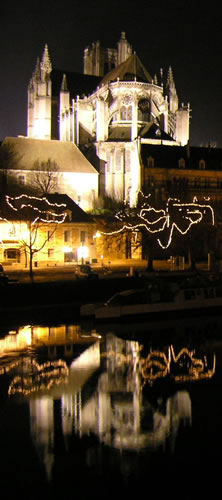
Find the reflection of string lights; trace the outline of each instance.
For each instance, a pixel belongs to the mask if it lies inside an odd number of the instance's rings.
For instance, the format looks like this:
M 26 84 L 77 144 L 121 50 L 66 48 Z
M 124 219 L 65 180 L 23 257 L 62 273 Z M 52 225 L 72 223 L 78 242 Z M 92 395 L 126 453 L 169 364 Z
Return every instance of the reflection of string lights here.
M 196 198 L 194 198 L 192 203 L 181 203 L 177 198 L 169 198 L 166 205 L 166 209 L 157 210 L 150 205 L 146 201 L 138 211 L 134 208 L 125 210 L 118 212 L 115 216 L 118 220 L 122 222 L 126 219 L 139 219 L 139 222 L 132 222 L 124 223 L 120 229 L 110 232 L 101 232 L 101 234 L 108 235 L 114 235 L 122 232 L 125 230 L 137 231 L 143 229 L 152 234 L 159 233 L 168 233 L 167 241 L 165 245 L 158 237 L 157 241 L 162 248 L 165 249 L 171 246 L 174 229 L 177 229 L 180 234 L 184 235 L 188 233 L 192 225 L 197 224 L 202 222 L 205 215 L 209 212 L 211 220 L 211 225 L 214 225 L 214 211 L 210 204 L 198 204 Z
M 30 360 L 28 359 L 25 361 L 30 363 L 30 369 L 34 371 L 28 376 L 16 376 L 11 383 L 8 392 L 9 396 L 17 393 L 21 393 L 26 396 L 37 391 L 41 391 L 48 390 L 54 385 L 59 385 L 62 383 L 67 383 L 68 379 L 69 370 L 65 361 L 59 360 L 52 362 L 47 362 L 41 365 L 38 364 L 34 359 Z M 21 359 L 21 363 L 25 362 Z
M 189 382 L 206 379 L 210 379 L 214 375 L 216 367 L 216 358 L 214 354 L 212 368 L 208 370 L 206 355 L 203 360 L 194 356 L 195 352 L 183 347 L 176 356 L 174 348 L 172 345 L 168 348 L 168 356 L 162 351 L 151 351 L 146 358 L 139 358 L 138 361 L 139 371 L 141 374 L 143 380 L 151 385 L 158 379 L 169 377 L 176 382 Z M 122 364 L 131 365 L 133 360 L 133 356 L 115 352 L 116 351 L 110 351 L 112 352 L 102 354 L 109 358 L 114 358 L 118 367 Z M 183 373 L 178 373 L 178 371 L 183 371 Z
M 146 379 L 148 378 L 150 382 L 155 380 L 161 377 L 166 377 L 169 372 L 169 361 L 167 357 L 164 352 L 158 351 L 153 351 L 149 353 L 149 354 L 146 358 L 141 361 L 141 373 L 143 378 Z
M 214 375 L 216 366 L 216 358 L 214 354 L 213 359 L 213 364 L 212 369 L 208 369 L 206 357 L 204 357 L 204 362 L 202 359 L 194 357 L 194 351 L 190 351 L 186 348 L 182 348 L 176 357 L 172 344 L 168 350 L 168 357 L 161 351 L 151 351 L 145 360 L 142 364 L 142 375 L 146 381 L 151 384 L 158 378 L 163 378 L 168 375 L 176 382 L 194 381 L 204 379 L 209 379 Z M 178 374 L 173 372 L 180 370 L 185 370 L 185 373 Z M 157 359 L 159 357 L 161 361 Z

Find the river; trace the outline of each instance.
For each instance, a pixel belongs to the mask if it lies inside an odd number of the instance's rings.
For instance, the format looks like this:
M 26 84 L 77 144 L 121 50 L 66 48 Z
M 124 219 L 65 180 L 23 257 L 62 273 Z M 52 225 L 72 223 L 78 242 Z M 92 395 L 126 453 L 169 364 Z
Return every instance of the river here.
M 172 321 L 166 319 L 159 322 L 100 326 L 92 323 L 46 324 L 22 325 L 0 332 L 0 440 L 1 444 L 0 489 L 2 498 L 13 498 L 21 493 L 26 499 L 45 498 L 113 498 L 118 495 L 128 499 L 141 497 L 162 499 L 166 497 L 180 499 L 214 498 L 220 484 L 222 421 L 222 316 L 209 317 Z

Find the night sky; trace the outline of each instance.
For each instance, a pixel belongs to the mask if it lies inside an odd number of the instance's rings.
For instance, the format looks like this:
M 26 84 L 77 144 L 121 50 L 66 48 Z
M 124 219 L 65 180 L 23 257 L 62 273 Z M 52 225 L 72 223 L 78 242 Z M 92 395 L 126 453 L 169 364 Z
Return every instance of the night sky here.
M 218 2 L 208 2 L 206 6 L 197 1 L 147 1 L 143 7 L 144 2 L 118 1 L 99 2 L 73 0 L 72 3 L 53 0 L 39 1 L 32 7 L 30 2 L 20 2 L 12 7 L 2 5 L 0 15 L 0 53 L 1 67 L 0 90 L 0 141 L 6 136 L 26 135 L 27 88 L 38 57 L 42 57 L 44 47 L 47 42 L 53 68 L 83 72 L 83 50 L 90 43 L 99 39 L 102 46 L 115 48 L 122 31 L 126 31 L 126 37 L 151 75 L 159 74 L 162 67 L 166 78 L 169 65 L 172 67 L 180 104 L 190 102 L 191 110 L 191 134 L 190 141 L 192 145 L 207 145 L 215 142 L 218 148 L 222 146 L 222 40 Z

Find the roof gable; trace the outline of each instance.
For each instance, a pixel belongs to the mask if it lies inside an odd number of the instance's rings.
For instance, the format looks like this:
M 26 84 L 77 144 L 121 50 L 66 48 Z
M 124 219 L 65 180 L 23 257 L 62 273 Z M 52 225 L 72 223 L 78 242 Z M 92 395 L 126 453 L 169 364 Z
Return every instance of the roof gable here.
M 125 61 L 105 75 L 99 85 L 100 87 L 108 83 L 108 82 L 117 81 L 118 78 L 121 81 L 133 81 L 135 80 L 146 83 L 152 83 L 152 78 L 136 54 L 134 53 Z
M 17 170 L 29 170 L 33 169 L 34 164 L 38 159 L 40 163 L 45 162 L 49 159 L 56 162 L 60 172 L 66 172 L 82 174 L 96 174 L 98 177 L 98 173 L 96 170 L 84 156 L 76 145 L 70 142 L 51 140 L 32 139 L 24 137 L 6 137 L 2 144 L 9 144 L 13 146 L 19 158 L 18 163 L 14 168 Z

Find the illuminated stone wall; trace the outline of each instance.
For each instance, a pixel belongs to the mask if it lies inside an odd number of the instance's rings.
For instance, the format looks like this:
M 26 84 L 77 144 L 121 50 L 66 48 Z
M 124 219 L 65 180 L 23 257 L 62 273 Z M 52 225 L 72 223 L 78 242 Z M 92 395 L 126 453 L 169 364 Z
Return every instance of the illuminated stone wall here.
M 137 141 L 143 129 L 142 140 L 157 145 L 167 142 L 167 135 L 178 145 L 185 145 L 189 140 L 189 122 L 190 110 L 189 105 L 180 107 L 173 75 L 172 68 L 169 69 L 166 85 L 164 87 L 162 73 L 158 80 L 156 76 L 151 77 L 136 55 L 127 40 L 123 31 L 115 49 L 103 48 L 98 40 L 84 50 L 84 74 L 87 78 L 96 76 L 101 77 L 100 83 L 86 93 L 84 88 L 76 93 L 68 84 L 68 78 L 64 73 L 61 77 L 60 92 L 57 81 L 57 94 L 53 95 L 53 71 L 47 46 L 44 50 L 41 62 L 38 61 L 30 82 L 28 92 L 28 121 L 27 134 L 29 138 L 52 139 L 52 108 L 55 101 L 59 104 L 57 113 L 59 133 L 57 139 L 75 144 L 87 154 L 87 148 L 91 146 L 95 148 L 96 161 L 99 165 L 104 161 L 106 165 L 105 174 L 100 183 L 100 192 L 102 187 L 102 194 L 126 200 L 133 206 L 136 202 L 137 193 L 141 188 L 141 167 Z M 72 193 L 70 189 L 72 183 L 65 176 L 61 185 L 74 200 L 81 198 L 81 206 L 85 211 L 89 208 L 95 187 L 88 178 L 82 181 L 78 178 Z M 154 138 L 146 134 L 153 123 L 157 128 L 157 134 Z M 122 157 L 119 152 L 121 141 Z M 164 140 L 161 133 L 165 134 Z
M 94 224 L 79 223 L 77 224 L 71 223 L 53 224 L 43 224 L 39 225 L 38 229 L 36 242 L 33 248 L 40 248 L 43 246 L 42 250 L 36 253 L 33 260 L 35 265 L 50 266 L 60 265 L 84 261 L 91 261 L 96 258 L 96 244 L 94 236 L 96 232 L 96 228 Z M 24 251 L 24 242 L 29 242 L 29 232 L 25 222 L 15 222 L 1 222 L 0 225 L 1 234 L 0 261 L 3 264 L 11 264 L 16 267 L 28 267 L 29 260 Z

